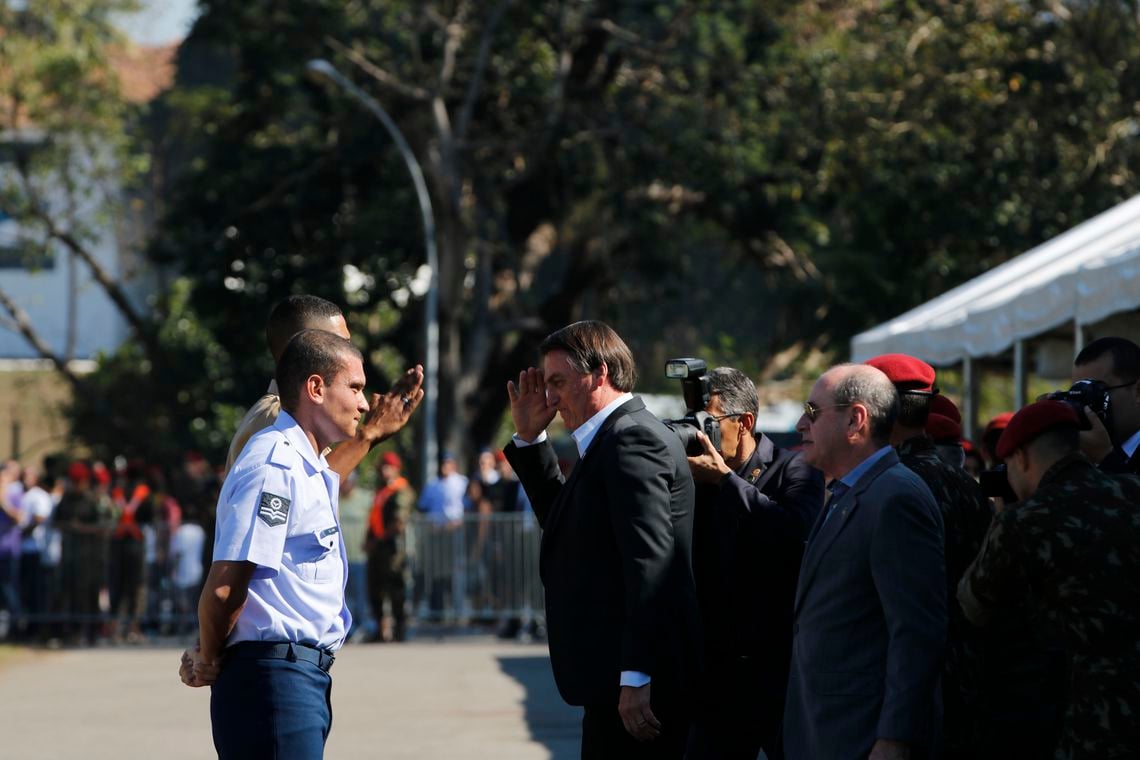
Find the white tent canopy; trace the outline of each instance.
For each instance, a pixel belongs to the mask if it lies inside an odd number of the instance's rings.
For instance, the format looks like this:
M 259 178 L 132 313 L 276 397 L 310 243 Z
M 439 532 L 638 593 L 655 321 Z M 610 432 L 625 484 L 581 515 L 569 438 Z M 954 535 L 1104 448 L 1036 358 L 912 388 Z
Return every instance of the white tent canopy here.
M 908 353 L 936 365 L 948 365 L 967 359 L 999 354 L 1023 340 L 1029 339 L 1064 324 L 1090 325 L 1118 312 L 1132 311 L 1140 307 L 1140 194 L 984 274 L 892 320 L 854 337 L 851 345 L 852 361 L 859 362 L 883 353 Z

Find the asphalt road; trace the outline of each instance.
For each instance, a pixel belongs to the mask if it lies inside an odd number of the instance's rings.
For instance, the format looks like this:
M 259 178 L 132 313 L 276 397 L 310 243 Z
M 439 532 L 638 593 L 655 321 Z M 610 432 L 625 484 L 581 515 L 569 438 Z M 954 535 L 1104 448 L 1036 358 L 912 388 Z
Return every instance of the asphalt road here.
M 329 760 L 364 758 L 399 759 L 466 758 L 476 760 L 573 760 L 579 756 L 580 711 L 563 705 L 554 687 L 545 645 L 503 644 L 487 638 L 417 642 L 400 645 L 349 645 L 342 650 L 333 669 L 334 724 L 325 755 Z M 208 719 L 208 691 L 186 688 L 176 677 L 180 649 L 147 647 L 52 651 L 8 649 L 0 651 L 0 757 L 27 760 L 126 760 L 161 757 L 167 760 L 214 758 Z

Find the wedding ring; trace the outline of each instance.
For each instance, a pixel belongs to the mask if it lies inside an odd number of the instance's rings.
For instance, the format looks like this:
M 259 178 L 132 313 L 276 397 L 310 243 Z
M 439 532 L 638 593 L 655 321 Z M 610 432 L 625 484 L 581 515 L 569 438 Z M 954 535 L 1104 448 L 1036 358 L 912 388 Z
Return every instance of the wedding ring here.
M 410 397 L 406 395 L 402 395 L 401 398 L 402 401 L 405 406 L 410 405 L 411 401 Z

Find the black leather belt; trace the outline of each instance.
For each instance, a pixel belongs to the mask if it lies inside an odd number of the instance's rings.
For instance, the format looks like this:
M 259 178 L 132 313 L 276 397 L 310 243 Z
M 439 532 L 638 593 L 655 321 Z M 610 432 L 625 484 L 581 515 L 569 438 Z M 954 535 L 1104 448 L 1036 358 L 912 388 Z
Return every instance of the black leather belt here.
M 289 661 L 304 661 L 312 663 L 325 672 L 329 672 L 336 658 L 329 650 L 295 642 L 265 642 L 243 641 L 228 647 L 224 653 L 227 658 L 234 657 L 242 659 L 281 659 Z

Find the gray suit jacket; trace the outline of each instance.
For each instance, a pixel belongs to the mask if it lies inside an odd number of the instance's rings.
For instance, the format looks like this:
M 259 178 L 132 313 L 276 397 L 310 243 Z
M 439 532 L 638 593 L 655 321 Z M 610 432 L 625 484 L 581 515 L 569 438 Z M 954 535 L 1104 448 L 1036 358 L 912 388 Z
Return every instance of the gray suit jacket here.
M 947 627 L 943 530 L 940 513 L 927 486 L 901 463 L 893 450 L 873 466 L 840 500 L 826 525 L 827 507 L 820 513 L 804 553 L 796 595 L 793 628 L 794 643 L 785 717 L 785 752 L 790 759 L 865 758 L 878 738 L 910 742 L 920 758 L 933 745 L 940 723 L 939 681 Z

